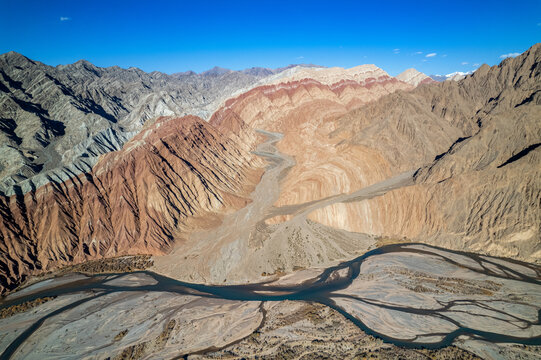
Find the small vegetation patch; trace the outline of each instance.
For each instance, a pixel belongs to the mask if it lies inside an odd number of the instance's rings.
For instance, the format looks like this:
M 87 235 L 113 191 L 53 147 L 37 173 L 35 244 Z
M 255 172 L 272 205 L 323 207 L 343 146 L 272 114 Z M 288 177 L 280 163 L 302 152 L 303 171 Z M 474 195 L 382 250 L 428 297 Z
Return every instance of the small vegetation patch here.
M 467 295 L 478 295 L 491 296 L 494 292 L 499 290 L 502 285 L 490 280 L 474 280 L 451 277 L 439 276 L 422 272 L 409 270 L 405 268 L 395 266 L 389 268 L 388 271 L 395 276 L 398 282 L 407 289 L 417 292 L 432 293 L 447 293 Z
M 21 304 L 11 306 L 0 310 L 0 319 L 6 318 L 11 316 L 15 314 L 25 312 L 37 306 L 54 299 L 56 296 L 54 297 L 46 297 L 40 298 L 30 301 L 25 302 Z
M 6 295 L 38 282 L 48 279 L 71 273 L 80 273 L 90 275 L 104 273 L 123 273 L 144 270 L 154 265 L 151 255 L 130 255 L 126 256 L 93 260 L 78 264 L 67 266 L 39 274 L 30 278 L 23 284 L 17 288 L 5 294 Z
M 119 341 L 124 338 L 127 333 L 128 333 L 128 329 L 126 329 L 120 332 L 114 337 L 114 341 Z

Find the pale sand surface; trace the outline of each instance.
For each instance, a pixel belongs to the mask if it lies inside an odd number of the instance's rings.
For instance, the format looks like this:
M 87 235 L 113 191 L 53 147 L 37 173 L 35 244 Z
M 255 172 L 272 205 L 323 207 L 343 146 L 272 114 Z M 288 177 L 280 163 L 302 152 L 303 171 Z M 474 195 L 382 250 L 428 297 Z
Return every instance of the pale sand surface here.
M 471 266 L 474 261 L 492 261 L 492 258 L 450 252 L 422 245 L 395 245 L 392 251 L 368 256 L 360 266 L 360 274 L 342 289 L 320 294 L 316 298 L 360 321 L 359 328 L 330 307 L 305 301 L 275 301 L 274 296 L 295 296 L 297 291 L 317 285 L 317 281 L 328 274 L 326 283 L 337 283 L 350 277 L 353 265 L 339 265 L 328 270 L 323 268 L 305 269 L 284 276 L 277 281 L 253 287 L 252 293 L 270 301 L 247 301 L 216 298 L 203 288 L 190 294 L 176 293 L 177 285 L 165 283 L 151 287 L 159 281 L 152 273 L 140 272 L 121 275 L 96 275 L 95 279 L 103 279 L 103 284 L 82 292 L 67 293 L 38 306 L 0 320 L 0 347 L 2 351 L 38 319 L 77 301 L 82 303 L 44 320 L 39 329 L 28 337 L 15 352 L 14 358 L 101 358 L 102 354 L 109 354 L 113 358 L 168 358 L 193 354 L 189 358 L 217 358 L 230 354 L 232 359 L 254 358 L 246 355 L 258 353 L 271 359 L 273 353 L 290 354 L 289 359 L 324 353 L 331 357 L 345 357 L 373 352 L 383 359 L 395 353 L 410 359 L 418 351 L 400 348 L 367 335 L 363 328 L 387 341 L 402 343 L 436 344 L 459 328 L 472 329 L 489 338 L 493 336 L 510 336 L 527 339 L 541 336 L 538 314 L 541 307 L 541 286 L 536 281 L 520 280 Z M 453 344 L 468 351 L 446 347 L 429 354 L 436 358 L 457 358 L 473 359 L 475 354 L 483 358 L 514 358 L 535 359 L 541 352 L 540 347 L 482 341 L 469 333 L 455 338 Z M 82 283 L 80 277 L 67 276 L 45 281 L 34 287 L 39 296 L 46 296 L 48 290 Z M 511 262 L 499 258 L 498 268 L 504 271 Z M 233 286 L 230 294 L 236 294 Z

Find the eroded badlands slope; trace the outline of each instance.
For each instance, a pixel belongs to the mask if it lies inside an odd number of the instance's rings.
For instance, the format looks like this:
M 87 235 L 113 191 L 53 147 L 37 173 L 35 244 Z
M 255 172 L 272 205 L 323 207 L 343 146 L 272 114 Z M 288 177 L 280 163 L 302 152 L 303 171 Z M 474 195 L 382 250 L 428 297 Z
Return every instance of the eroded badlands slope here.
M 197 227 L 206 227 L 220 212 L 246 206 L 247 196 L 260 176 L 262 161 L 232 137 L 225 136 L 199 117 L 190 116 L 185 118 L 163 117 L 146 124 L 142 131 L 124 146 L 122 151 L 110 153 L 101 158 L 91 172 L 79 175 L 59 184 L 50 183 L 26 194 L 0 198 L 0 289 L 4 291 L 17 285 L 23 277 L 31 273 L 91 259 L 126 254 L 163 254 L 169 251 L 173 240 L 180 241 L 184 232 L 198 219 Z
M 300 268 L 326 266 L 368 250 L 380 236 L 395 241 L 407 239 L 535 261 L 539 258 L 540 196 L 539 170 L 540 116 L 539 104 L 540 46 L 536 45 L 523 55 L 491 68 L 484 66 L 463 81 L 413 86 L 423 76 L 411 71 L 401 82 L 371 64 L 349 69 L 289 69 L 279 74 L 268 74 L 269 82 L 226 101 L 207 123 L 195 117 L 165 118 L 147 122 L 139 133 L 119 151 L 104 155 L 89 173 L 72 173 L 69 181 L 56 181 L 31 191 L 0 198 L 1 278 L 3 290 L 16 286 L 24 276 L 70 263 L 124 254 L 147 253 L 158 255 L 153 270 L 183 280 L 217 283 L 251 282 Z M 264 140 L 255 130 L 271 131 L 278 140 L 258 148 Z M 209 76 L 224 76 L 219 68 Z M 261 179 L 265 158 L 268 168 Z
M 483 66 L 472 75 L 461 81 L 420 87 L 409 93 L 396 93 L 355 111 L 342 118 L 340 127 L 333 135 L 347 138 L 345 147 L 365 146 L 375 150 L 395 172 L 422 167 L 415 177 L 416 185 L 391 192 L 382 197 L 359 203 L 339 204 L 314 212 L 309 218 L 325 224 L 345 229 L 399 238 L 405 237 L 449 247 L 537 261 L 541 258 L 540 230 L 541 226 L 541 162 L 539 145 L 541 141 L 541 46 L 537 44 L 517 58 L 505 60 L 497 67 Z

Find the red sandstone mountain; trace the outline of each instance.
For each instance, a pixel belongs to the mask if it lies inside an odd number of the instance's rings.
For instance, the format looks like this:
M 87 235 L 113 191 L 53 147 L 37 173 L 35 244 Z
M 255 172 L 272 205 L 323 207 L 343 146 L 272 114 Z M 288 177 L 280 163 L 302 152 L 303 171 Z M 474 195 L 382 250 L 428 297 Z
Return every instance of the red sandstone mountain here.
M 0 198 L 0 233 L 2 237 L 0 244 L 0 282 L 2 291 L 13 287 L 29 273 L 92 259 L 127 254 L 162 254 L 168 252 L 174 240 L 179 241 L 191 222 L 203 217 L 215 216 L 226 210 L 244 206 L 247 201 L 246 196 L 257 182 L 261 172 L 262 161 L 248 152 L 247 148 L 231 138 L 223 135 L 211 125 L 194 116 L 179 118 L 162 117 L 146 125 L 140 133 L 125 145 L 121 151 L 108 154 L 102 157 L 90 173 L 74 177 L 70 180 L 59 184 L 51 183 L 26 194 Z

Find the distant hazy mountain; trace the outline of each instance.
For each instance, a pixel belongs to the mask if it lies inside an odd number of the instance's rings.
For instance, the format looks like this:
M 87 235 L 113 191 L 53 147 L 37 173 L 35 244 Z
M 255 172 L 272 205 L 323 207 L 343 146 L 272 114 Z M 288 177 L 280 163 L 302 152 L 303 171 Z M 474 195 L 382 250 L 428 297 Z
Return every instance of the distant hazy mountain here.
M 209 70 L 202 73 L 202 75 L 207 76 L 212 76 L 217 77 L 215 76 L 220 76 L 233 72 L 232 70 L 215 66 L 215 67 Z
M 474 71 L 465 72 L 461 72 L 457 71 L 446 75 L 438 75 L 440 74 L 434 75 L 429 75 L 429 77 L 436 81 L 440 82 L 448 80 L 452 80 L 456 81 L 460 80 L 473 73 Z

